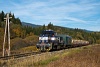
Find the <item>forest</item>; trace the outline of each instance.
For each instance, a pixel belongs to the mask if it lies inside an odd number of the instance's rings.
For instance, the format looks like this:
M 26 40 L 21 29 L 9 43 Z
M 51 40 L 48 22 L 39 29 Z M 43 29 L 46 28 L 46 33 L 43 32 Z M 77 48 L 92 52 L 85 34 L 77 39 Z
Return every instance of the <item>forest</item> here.
M 51 23 L 51 22 L 46 26 L 44 23 L 42 26 L 38 27 L 33 27 L 26 25 L 27 26 L 23 26 L 20 19 L 15 17 L 15 15 L 11 13 L 10 12 L 10 17 L 11 15 L 12 19 L 10 19 L 10 30 L 11 38 L 10 36 L 11 42 L 11 49 L 14 50 L 19 49 L 24 47 L 36 45 L 36 44 L 38 41 L 38 37 L 42 31 L 47 29 L 51 29 L 58 33 L 59 34 L 65 34 L 70 36 L 74 39 L 85 40 L 89 41 L 91 44 L 98 43 L 100 44 L 100 31 L 96 32 L 97 31 L 92 32 L 94 31 L 89 32 L 81 29 L 75 28 L 76 29 L 69 28 L 68 29 L 66 24 L 66 27 L 56 26 Z M 0 50 L 2 50 L 3 39 L 4 35 L 5 22 L 4 19 L 6 16 L 6 15 L 2 10 L 0 13 Z M 4 47 L 8 47 L 7 45 Z

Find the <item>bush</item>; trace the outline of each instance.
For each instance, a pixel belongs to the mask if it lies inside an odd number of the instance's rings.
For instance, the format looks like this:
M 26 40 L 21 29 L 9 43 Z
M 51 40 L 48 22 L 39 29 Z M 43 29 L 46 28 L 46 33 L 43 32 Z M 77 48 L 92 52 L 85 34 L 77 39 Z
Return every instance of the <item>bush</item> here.
M 26 47 L 28 46 L 28 42 L 27 44 L 23 39 L 19 38 L 16 38 L 11 41 L 12 43 L 11 42 L 12 47 L 11 48 L 12 50 L 16 50 L 21 48 Z

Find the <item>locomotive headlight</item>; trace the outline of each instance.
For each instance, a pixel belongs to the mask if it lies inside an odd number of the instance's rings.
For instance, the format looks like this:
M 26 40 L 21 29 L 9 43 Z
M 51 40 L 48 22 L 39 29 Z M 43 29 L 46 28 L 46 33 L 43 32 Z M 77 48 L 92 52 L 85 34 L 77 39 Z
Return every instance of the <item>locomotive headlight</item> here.
M 55 40 L 56 38 L 55 37 L 51 37 L 51 40 Z
M 39 40 L 48 40 L 48 37 L 39 37 Z

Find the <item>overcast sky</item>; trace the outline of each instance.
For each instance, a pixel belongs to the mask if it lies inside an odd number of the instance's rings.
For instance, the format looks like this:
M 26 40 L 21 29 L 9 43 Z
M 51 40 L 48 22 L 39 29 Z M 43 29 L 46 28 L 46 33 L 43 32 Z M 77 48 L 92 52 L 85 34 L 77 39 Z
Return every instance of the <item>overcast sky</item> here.
M 21 20 L 21 21 L 30 23 L 35 24 L 41 25 L 45 24 L 46 25 L 51 22 L 52 23 L 55 25 L 66 27 L 72 28 L 76 28 L 85 29 L 93 31 L 100 31 L 100 0 L 0 0 L 0 13 L 2 10 L 7 13 L 10 12 L 14 13 L 17 18 L 18 16 Z

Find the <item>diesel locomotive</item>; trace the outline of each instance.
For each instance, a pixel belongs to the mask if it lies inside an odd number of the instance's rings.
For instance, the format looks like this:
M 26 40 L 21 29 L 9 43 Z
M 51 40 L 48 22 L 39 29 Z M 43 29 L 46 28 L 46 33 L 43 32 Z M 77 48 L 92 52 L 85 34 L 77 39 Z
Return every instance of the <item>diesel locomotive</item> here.
M 36 46 L 38 50 L 39 49 L 41 51 L 51 50 L 56 49 L 60 49 L 71 45 L 72 41 L 72 37 L 67 35 L 57 35 L 57 33 L 52 30 L 45 30 L 41 33 L 43 34 L 40 34 L 39 39 L 39 41 Z
M 73 37 L 66 35 L 58 34 L 52 30 L 45 30 L 40 34 L 39 39 L 39 41 L 36 46 L 38 50 L 43 51 L 47 51 L 57 49 L 55 50 L 60 49 L 61 49 L 69 47 L 73 47 L 80 46 L 88 45 L 90 43 L 88 41 L 82 40 L 75 40 L 71 38 Z

